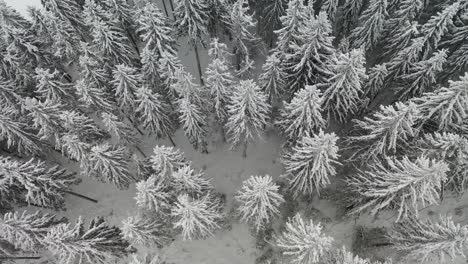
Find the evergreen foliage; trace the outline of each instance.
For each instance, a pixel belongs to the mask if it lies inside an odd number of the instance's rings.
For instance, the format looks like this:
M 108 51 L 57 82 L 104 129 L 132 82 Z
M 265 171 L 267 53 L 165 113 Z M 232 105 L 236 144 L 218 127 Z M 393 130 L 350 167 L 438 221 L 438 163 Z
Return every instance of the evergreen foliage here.
M 357 48 L 363 48 L 368 51 L 375 47 L 382 35 L 385 21 L 388 15 L 387 12 L 387 0 L 370 0 L 369 5 L 365 11 L 362 14 L 359 19 L 359 26 L 355 28 L 352 32 L 353 46 Z
M 208 192 L 213 188 L 209 180 L 205 179 L 202 172 L 196 172 L 191 166 L 191 164 L 187 164 L 177 170 L 173 172 L 170 178 L 170 184 L 176 193 L 185 193 L 190 194 L 195 197 L 200 196 Z
M 446 174 L 449 169 L 447 163 L 428 158 L 421 156 L 415 160 L 411 160 L 406 156 L 400 159 L 388 159 L 384 162 L 379 161 L 369 165 L 368 170 L 362 171 L 350 178 L 347 182 L 351 191 L 360 197 L 356 201 L 352 213 L 357 213 L 368 210 L 374 215 L 380 211 L 386 209 L 395 208 L 398 212 L 396 221 L 407 218 L 410 213 L 418 214 L 418 209 L 427 205 L 437 204 L 440 199 L 440 192 L 443 186 L 443 182 L 447 179 Z
M 141 82 L 142 76 L 135 68 L 131 67 L 121 64 L 122 65 L 117 65 L 113 71 L 113 77 L 112 84 L 116 100 L 120 109 L 124 111 L 125 113 L 130 114 L 135 110 L 135 94 L 138 89 L 142 86 Z
M 180 114 L 179 118 L 184 130 L 185 134 L 195 149 L 200 151 L 203 153 L 207 153 L 207 144 L 206 140 L 207 130 L 206 131 L 207 123 L 207 116 L 203 113 L 201 108 L 190 100 L 190 98 L 183 97 L 178 100 L 178 109 Z
M 153 150 L 153 155 L 149 158 L 153 169 L 157 172 L 163 177 L 167 177 L 173 174 L 177 170 L 182 167 L 188 164 L 184 155 L 180 150 L 173 147 L 159 146 L 155 146 Z
M 170 205 L 171 194 L 167 191 L 167 187 L 165 181 L 159 176 L 153 174 L 147 179 L 136 183 L 137 194 L 135 198 L 138 207 L 146 210 L 158 212 L 158 211 L 168 209 Z
M 242 189 L 238 191 L 235 198 L 239 204 L 238 210 L 243 221 L 250 222 L 254 225 L 254 227 L 257 232 L 262 229 L 271 222 L 272 217 L 280 214 L 279 208 L 280 204 L 284 202 L 283 196 L 278 192 L 279 186 L 275 184 L 269 174 L 264 176 L 252 176 L 243 182 Z
M 321 224 L 315 224 L 312 220 L 308 221 L 304 221 L 298 213 L 296 216 L 286 222 L 286 228 L 280 235 L 276 236 L 276 243 L 283 255 L 287 256 L 291 259 L 291 263 L 300 264 L 318 263 L 331 247 L 333 240 L 334 239 L 323 234 Z
M 74 98 L 73 84 L 65 82 L 61 79 L 59 71 L 55 70 L 52 72 L 47 69 L 36 68 L 36 72 L 35 79 L 37 83 L 36 88 L 36 92 L 40 95 L 41 99 L 47 100 L 58 101 L 63 101 L 68 102 Z
M 134 217 L 132 216 L 125 219 L 122 223 L 122 232 L 123 238 L 127 240 L 132 242 L 132 245 L 155 245 L 161 248 L 170 239 L 168 236 L 167 231 L 164 230 L 163 224 L 159 223 L 158 224 L 158 220 L 150 218 L 143 218 L 139 216 Z
M 132 126 L 118 119 L 120 118 L 115 115 L 110 113 L 102 112 L 101 116 L 103 124 L 109 134 L 114 137 L 116 141 L 122 143 L 130 145 L 137 145 L 138 140 Z
M 188 41 L 193 45 L 195 45 L 199 43 L 203 43 L 203 36 L 208 34 L 207 28 L 208 24 L 208 7 L 205 1 L 187 0 L 176 0 L 176 8 L 174 12 L 174 16 L 177 23 L 177 30 L 179 35 L 188 37 Z
M 265 62 L 262 67 L 262 72 L 259 78 L 259 85 L 264 92 L 264 93 L 268 95 L 269 100 L 271 103 L 272 98 L 278 98 L 283 92 L 286 87 L 286 74 L 283 70 L 281 66 L 280 54 L 276 52 L 272 52 L 267 58 Z

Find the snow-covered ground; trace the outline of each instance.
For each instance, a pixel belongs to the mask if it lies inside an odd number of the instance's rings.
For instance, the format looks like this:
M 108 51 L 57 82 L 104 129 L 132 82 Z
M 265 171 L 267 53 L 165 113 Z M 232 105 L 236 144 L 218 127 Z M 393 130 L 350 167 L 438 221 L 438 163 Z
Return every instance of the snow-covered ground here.
M 30 6 L 36 7 L 41 6 L 41 0 L 4 0 L 8 5 L 14 8 L 23 15 L 26 16 L 27 16 L 27 7 Z

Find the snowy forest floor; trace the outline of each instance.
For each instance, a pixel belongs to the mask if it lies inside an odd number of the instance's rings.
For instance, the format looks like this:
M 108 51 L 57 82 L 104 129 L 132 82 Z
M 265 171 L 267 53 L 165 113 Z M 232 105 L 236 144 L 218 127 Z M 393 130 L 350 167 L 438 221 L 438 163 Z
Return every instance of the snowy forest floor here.
M 228 143 L 222 142 L 221 136 L 215 134 L 209 139 L 209 154 L 203 154 L 195 151 L 184 135 L 182 130 L 178 130 L 173 140 L 191 162 L 195 168 L 203 170 L 206 178 L 210 179 L 218 192 L 226 196 L 225 210 L 227 217 L 226 227 L 217 231 L 213 237 L 202 240 L 184 241 L 179 237 L 168 246 L 161 249 L 153 248 L 139 248 L 138 254 L 152 253 L 160 255 L 170 264 L 254 264 L 269 247 L 262 242 L 263 238 L 257 239 L 254 231 L 246 224 L 240 223 L 233 212 L 233 195 L 241 188 L 242 182 L 252 175 L 269 175 L 281 182 L 280 176 L 284 171 L 279 159 L 283 140 L 271 126 L 264 135 L 264 139 L 249 145 L 246 158 L 242 158 L 242 150 L 230 150 Z M 282 209 L 283 213 L 272 226 L 277 233 L 286 219 L 298 212 L 323 224 L 325 233 L 334 238 L 336 247 L 346 246 L 362 257 L 368 257 L 375 260 L 389 258 L 393 259 L 395 263 L 410 263 L 399 259 L 397 251 L 380 242 L 377 232 L 365 232 L 373 228 L 390 227 L 395 220 L 396 212 L 385 212 L 375 218 L 367 214 L 355 217 L 345 215 L 339 183 L 350 171 L 343 166 L 328 188 L 324 190 L 321 196 L 308 199 L 301 198 L 297 205 L 293 206 L 290 200 Z M 74 191 L 98 200 L 97 204 L 72 196 L 66 196 L 66 211 L 61 213 L 73 222 L 81 215 L 86 221 L 96 216 L 103 216 L 112 224 L 120 227 L 123 219 L 137 214 L 134 196 L 136 192 L 134 183 L 128 190 L 120 190 L 111 184 L 98 182 L 94 179 L 83 176 L 81 184 L 75 187 Z M 468 223 L 468 193 L 457 197 L 448 195 L 440 205 L 427 207 L 419 212 L 420 216 L 435 219 L 440 215 L 452 215 L 455 221 L 464 224 Z M 194 51 L 187 47 L 185 40 L 180 40 L 179 56 L 187 70 L 198 80 Z M 168 140 L 157 140 L 150 136 L 144 136 L 139 147 L 149 156 L 155 145 L 171 145 Z M 79 172 L 78 164 L 64 159 L 57 153 L 53 153 L 55 160 L 72 171 Z M 208 61 L 207 51 L 199 47 L 202 69 L 206 68 Z M 256 60 L 255 81 L 265 57 L 259 52 Z M 455 264 L 467 263 L 462 257 L 451 262 Z M 330 126 L 328 132 L 341 130 L 340 126 Z M 128 263 L 127 259 L 122 259 L 115 263 Z M 28 263 L 42 263 L 36 261 Z

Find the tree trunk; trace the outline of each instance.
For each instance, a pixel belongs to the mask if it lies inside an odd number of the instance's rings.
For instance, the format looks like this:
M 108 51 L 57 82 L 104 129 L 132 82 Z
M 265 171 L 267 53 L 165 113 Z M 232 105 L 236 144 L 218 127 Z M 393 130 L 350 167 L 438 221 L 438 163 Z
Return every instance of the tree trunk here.
M 30 259 L 39 259 L 42 257 L 38 256 L 0 256 L 0 259 L 16 259 L 21 260 L 25 259 L 23 260 Z
M 142 135 L 144 135 L 144 133 L 139 129 L 135 123 L 131 118 L 127 116 L 127 118 L 137 131 Z
M 174 147 L 176 147 L 176 145 L 171 136 L 168 136 L 168 138 Z
M 81 194 L 75 193 L 77 192 L 69 191 L 65 191 L 65 193 L 78 197 L 79 197 L 86 200 L 96 203 L 98 203 L 98 200 L 91 198 Z
M 199 55 L 197 45 L 198 44 L 194 44 L 194 49 L 196 57 L 196 58 L 198 69 L 200 83 L 203 87 L 204 86 L 204 82 L 203 80 L 201 67 Z
M 137 52 L 138 57 L 140 58 L 140 51 L 136 42 L 132 34 L 128 28 L 126 28 L 127 34 L 134 47 L 136 52 Z
M 143 152 L 139 146 L 135 146 L 135 150 L 136 148 L 138 152 L 140 152 L 141 155 L 145 158 L 147 158 L 147 155 Z
M 172 0 L 169 0 L 170 8 L 171 6 L 171 11 L 174 12 L 173 0 L 172 2 Z
M 165 0 L 162 0 L 163 7 L 166 15 L 169 19 L 169 16 L 166 5 Z
M 243 150 L 243 154 L 242 155 L 245 159 L 247 156 L 247 152 L 248 144 L 246 141 L 244 144 Z

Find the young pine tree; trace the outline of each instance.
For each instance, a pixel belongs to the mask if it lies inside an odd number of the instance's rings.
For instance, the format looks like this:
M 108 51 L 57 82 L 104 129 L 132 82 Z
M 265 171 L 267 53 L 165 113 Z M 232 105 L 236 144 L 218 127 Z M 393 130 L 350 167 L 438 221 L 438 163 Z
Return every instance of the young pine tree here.
M 11 188 L 16 190 L 16 195 L 20 195 L 24 202 L 38 206 L 47 208 L 64 209 L 64 195 L 69 192 L 72 184 L 77 184 L 81 181 L 76 178 L 74 174 L 70 173 L 58 166 L 47 166 L 45 162 L 32 158 L 26 162 L 18 161 L 5 157 L 0 157 L 0 169 L 4 172 L 2 182 L 0 188 L 5 189 Z
M 421 119 L 423 123 L 433 123 L 439 131 L 443 131 L 461 126 L 468 117 L 468 89 L 466 89 L 468 82 L 468 72 L 457 81 L 449 81 L 448 87 L 443 87 L 433 92 L 424 93 L 422 97 L 413 99 L 413 100 L 421 114 Z
M 468 246 L 468 226 L 462 226 L 456 223 L 450 217 L 444 216 L 438 221 L 422 220 L 415 218 L 410 218 L 405 221 L 396 224 L 389 234 L 390 241 L 396 249 L 404 252 L 408 260 L 417 260 L 421 262 L 425 261 L 436 260 L 440 263 L 451 263 L 456 258 L 460 256 L 464 256 L 464 252 Z
M 170 106 L 165 103 L 160 95 L 151 91 L 147 86 L 143 86 L 138 88 L 136 92 L 136 112 L 139 117 L 139 120 L 142 124 L 144 129 L 148 130 L 150 133 L 155 134 L 157 138 L 162 138 L 167 136 L 172 141 L 171 136 L 175 130 L 175 125 L 170 114 Z
M 52 214 L 42 213 L 39 210 L 34 213 L 28 213 L 24 210 L 23 213 L 13 212 L 9 212 L 5 214 L 0 219 L 0 229 L 2 239 L 6 240 L 17 248 L 26 251 L 31 251 L 35 252 L 43 247 L 42 241 L 44 237 L 50 229 L 66 220 L 65 218 L 59 219 Z
M 144 218 L 140 216 L 130 216 L 122 222 L 122 232 L 123 238 L 131 242 L 132 245 L 144 245 L 161 247 L 171 240 L 167 231 L 161 222 L 156 219 L 153 219 L 149 217 Z
M 379 40 L 382 35 L 385 21 L 388 15 L 387 12 L 387 0 L 371 0 L 367 9 L 363 13 L 360 17 L 359 22 L 359 26 L 354 29 L 351 34 L 353 41 L 353 47 L 358 48 L 362 48 L 366 50 L 364 51 L 369 51 L 373 49 Z
M 180 229 L 184 240 L 190 240 L 212 236 L 214 230 L 220 228 L 218 223 L 222 218 L 220 202 L 209 194 L 199 198 L 193 198 L 186 194 L 180 194 L 171 211 L 171 215 L 174 219 L 173 225 L 175 229 Z
M 283 255 L 291 259 L 291 263 L 298 264 L 305 264 L 318 263 L 326 254 L 331 248 L 334 239 L 322 233 L 322 227 L 320 223 L 316 224 L 311 220 L 308 222 L 303 220 L 301 216 L 298 214 L 287 222 L 286 223 L 286 227 L 282 234 L 275 236 L 276 244 Z
M 307 85 L 306 87 L 296 92 L 290 103 L 283 102 L 284 108 L 280 110 L 280 116 L 276 123 L 280 127 L 280 131 L 290 140 L 295 141 L 316 131 L 325 127 L 326 123 L 321 114 L 322 94 L 320 90 L 315 85 L 311 86 Z
M 252 141 L 259 137 L 267 124 L 268 116 L 270 110 L 270 106 L 267 102 L 267 97 L 252 80 L 247 80 L 245 81 L 241 81 L 238 86 L 236 86 L 234 90 L 228 106 L 228 120 L 226 124 L 227 133 L 233 147 L 244 144 L 244 149 L 243 156 L 246 157 L 247 145 L 249 141 Z
M 271 103 L 273 98 L 279 98 L 285 88 L 286 84 L 286 80 L 287 76 L 281 66 L 281 61 L 279 52 L 272 52 L 267 58 L 265 62 L 262 67 L 262 72 L 259 78 L 259 85 L 264 92 L 264 93 L 268 95 L 269 101 Z
M 330 183 L 329 177 L 336 175 L 335 165 L 341 165 L 338 161 L 339 156 L 336 144 L 338 138 L 334 133 L 330 134 L 325 134 L 321 129 L 318 134 L 311 136 L 307 135 L 300 138 L 295 146 L 290 150 L 285 151 L 282 160 L 286 170 L 286 174 L 284 176 L 288 178 L 290 187 L 293 191 L 295 196 L 304 195 L 311 195 L 315 192 L 320 193 L 320 190 Z
M 449 169 L 447 163 L 431 159 L 421 156 L 413 161 L 406 156 L 400 159 L 392 159 L 388 158 L 385 162 L 378 161 L 370 165 L 368 170 L 361 172 L 347 180 L 348 185 L 351 191 L 359 197 L 351 213 L 358 213 L 369 210 L 374 216 L 381 210 L 392 208 L 396 208 L 398 212 L 396 221 L 407 218 L 410 213 L 418 214 L 418 209 L 425 206 L 439 203 L 441 189 L 446 178 L 446 174 Z
M 353 50 L 347 54 L 339 54 L 336 64 L 332 66 L 334 74 L 328 81 L 328 86 L 323 95 L 323 109 L 328 112 L 329 118 L 332 114 L 339 122 L 344 122 L 349 114 L 355 114 L 359 109 L 359 102 L 363 92 L 364 83 L 367 78 L 365 71 L 365 58 L 362 50 Z
M 407 105 L 398 102 L 394 105 L 386 106 L 381 106 L 379 111 L 373 114 L 372 117 L 366 117 L 362 120 L 354 120 L 356 130 L 362 131 L 361 135 L 349 137 L 349 141 L 357 147 L 352 158 L 359 157 L 365 162 L 370 160 L 395 154 L 397 150 L 405 148 L 410 140 L 417 135 L 416 121 L 422 118 L 415 104 L 411 103 Z
M 86 157 L 86 153 L 88 153 L 91 147 L 91 144 L 84 142 L 80 139 L 78 135 L 74 134 L 66 134 L 61 136 L 60 140 L 60 144 L 59 148 L 63 155 L 77 161 L 81 161 L 82 159 Z
M 153 169 L 161 175 L 161 177 L 168 177 L 180 168 L 188 164 L 188 163 L 184 155 L 180 150 L 173 147 L 159 146 L 155 146 L 153 150 L 153 154 L 150 158 L 150 162 Z
M 185 134 L 194 148 L 199 151 L 203 153 L 207 153 L 207 138 L 206 140 L 207 132 L 206 128 L 207 126 L 207 116 L 197 104 L 193 103 L 188 97 L 183 97 L 178 100 L 178 110 L 180 114 L 179 118 L 184 130 Z
M 153 173 L 149 178 L 136 183 L 137 194 L 135 198 L 137 206 L 142 209 L 150 211 L 159 212 L 166 209 L 170 208 L 171 198 L 172 200 L 172 195 L 169 191 L 168 187 L 164 178 Z
M 81 168 L 82 174 L 115 184 L 119 189 L 126 189 L 135 180 L 128 168 L 129 162 L 126 151 L 124 147 L 113 146 L 107 143 L 93 146 L 87 154 L 86 158 L 81 161 Z
M 271 222 L 272 217 L 279 215 L 280 212 L 278 208 L 284 201 L 283 196 L 278 192 L 279 186 L 275 184 L 270 175 L 264 176 L 251 176 L 250 178 L 243 182 L 242 189 L 238 191 L 235 197 L 236 200 L 239 204 L 238 210 L 243 221 L 248 222 L 253 224 L 256 231 L 258 232 Z
M 105 222 L 103 218 L 94 218 L 91 222 L 86 230 L 83 221 L 80 216 L 75 226 L 68 224 L 61 224 L 57 225 L 50 230 L 44 238 L 43 242 L 46 246 L 56 257 L 59 262 L 65 264 L 80 263 L 87 262 L 91 263 L 104 264 L 109 262 L 111 258 L 120 258 L 125 257 L 128 253 L 129 243 L 123 239 L 120 228 L 110 226 Z

